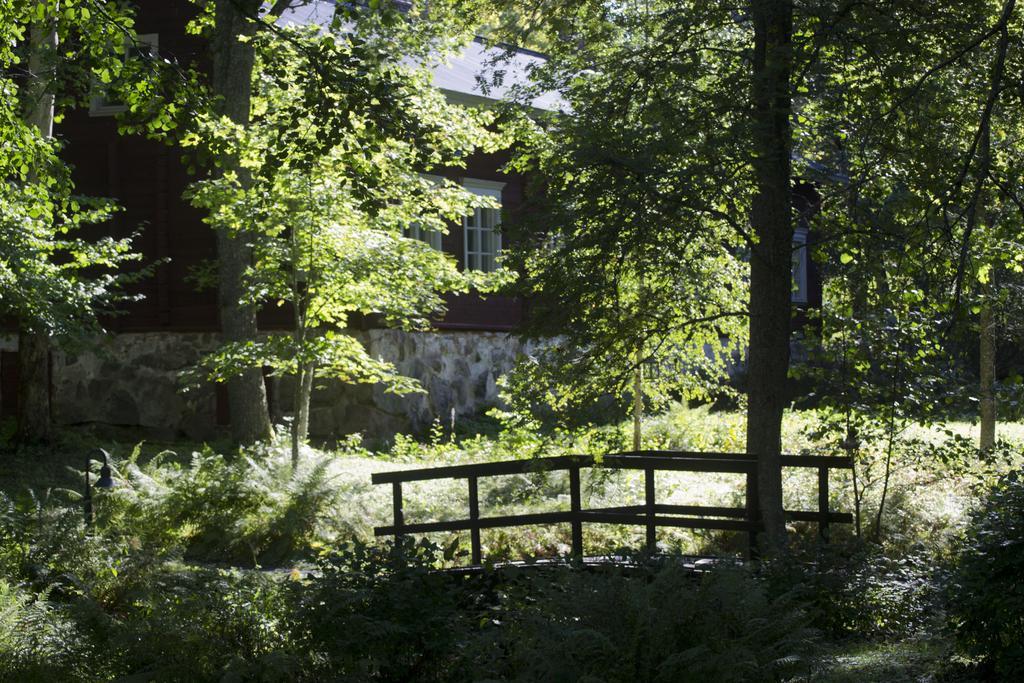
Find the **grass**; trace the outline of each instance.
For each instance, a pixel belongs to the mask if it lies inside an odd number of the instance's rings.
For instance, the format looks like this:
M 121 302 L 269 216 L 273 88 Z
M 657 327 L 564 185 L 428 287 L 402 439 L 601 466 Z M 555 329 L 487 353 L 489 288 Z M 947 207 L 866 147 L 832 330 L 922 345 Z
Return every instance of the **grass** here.
M 134 571 L 130 556 L 146 544 L 141 525 L 151 524 L 150 537 L 217 552 L 241 530 L 252 538 L 251 564 L 282 567 L 309 565 L 321 549 L 355 539 L 372 540 L 374 527 L 391 522 L 391 487 L 370 484 L 374 472 L 570 453 L 590 453 L 619 449 L 628 437 L 628 425 L 595 427 L 568 434 L 540 435 L 524 430 L 494 430 L 492 423 L 482 423 L 487 429 L 451 437 L 437 428 L 425 442 L 399 436 L 389 447 L 370 451 L 356 438 L 331 451 L 306 447 L 302 457 L 306 474 L 322 466 L 324 481 L 306 488 L 290 473 L 288 447 L 283 440 L 250 456 L 218 450 L 251 488 L 234 508 L 221 499 L 216 480 L 196 472 L 191 453 L 202 446 L 189 443 L 127 444 L 68 434 L 52 448 L 14 451 L 0 456 L 0 491 L 10 494 L 30 488 L 77 507 L 85 458 L 99 446 L 113 453 L 119 488 L 96 496 L 98 519 L 110 521 L 125 556 L 110 561 L 125 574 Z M 911 425 L 903 432 L 894 460 L 882 537 L 884 553 L 897 558 L 915 547 L 925 547 L 932 558 L 946 555 L 975 501 L 974 484 L 989 473 L 969 452 L 950 450 L 950 434 L 975 439 L 978 428 L 966 422 L 954 422 L 940 428 Z M 805 681 L 881 681 L 968 680 L 969 669 L 953 669 L 949 661 L 951 648 L 943 636 L 925 632 L 915 639 L 821 641 Z M 646 421 L 647 447 L 707 451 L 742 451 L 744 435 L 743 414 L 677 406 Z M 564 472 L 487 478 L 480 483 L 481 512 L 483 516 L 568 509 L 568 481 Z M 657 483 L 659 503 L 742 506 L 744 476 L 659 472 Z M 485 557 L 497 561 L 568 553 L 570 529 L 555 525 L 484 531 L 482 535 Z M 407 485 L 403 490 L 407 523 L 465 518 L 468 506 L 465 480 L 435 480 Z M 584 507 L 600 507 L 641 503 L 645 491 L 641 472 L 592 470 L 582 476 Z M 658 538 L 664 548 L 690 554 L 739 554 L 745 541 L 741 534 L 662 529 Z M 821 415 L 809 411 L 787 414 L 782 432 L 786 452 L 833 453 L 835 446 L 813 435 Z M 587 524 L 584 538 L 588 554 L 642 547 L 643 528 Z M 860 453 L 860 481 L 867 484 L 864 502 L 865 531 L 870 534 L 880 495 L 882 443 L 867 442 Z M 814 509 L 818 498 L 814 472 L 786 471 L 784 482 L 788 509 Z M 184 565 L 180 555 L 156 554 L 173 575 L 210 571 L 197 565 L 234 562 L 228 555 L 212 561 L 186 555 Z M 852 481 L 846 473 L 833 473 L 832 510 L 852 511 Z M 1024 424 L 1000 425 L 1000 436 L 1013 443 L 1020 466 Z M 274 529 L 277 524 L 296 524 L 304 530 L 281 547 Z M 852 537 L 852 528 L 833 527 L 838 546 Z M 469 538 L 442 534 L 431 539 L 446 544 L 457 538 L 465 549 Z M 814 525 L 796 526 L 797 537 L 814 538 Z M 273 549 L 276 560 L 258 559 L 256 547 Z M 322 496 L 305 508 L 292 504 L 312 494 Z M 202 515 L 171 522 L 198 507 Z M 928 444 L 925 448 L 909 446 L 916 441 Z
M 579 452 L 596 452 L 626 441 L 628 425 L 587 429 L 571 435 L 540 435 L 511 431 L 463 435 L 454 439 L 437 429 L 426 443 L 399 436 L 391 447 L 371 452 L 354 439 L 331 452 L 306 447 L 303 458 L 312 462 L 324 461 L 329 482 L 338 492 L 338 504 L 317 519 L 316 542 L 329 545 L 350 538 L 372 540 L 374 527 L 391 523 L 391 489 L 369 483 L 373 472 Z M 956 535 L 973 500 L 972 476 L 949 476 L 947 469 L 901 452 L 895 460 L 884 522 L 891 542 L 904 545 L 922 542 L 943 547 Z M 81 471 L 87 454 L 104 446 L 120 461 L 136 446 L 78 436 L 68 437 L 50 451 L 26 450 L 0 458 L 0 489 L 12 492 L 23 488 L 81 490 Z M 645 422 L 645 443 L 648 447 L 704 451 L 743 451 L 744 415 L 676 405 Z M 482 516 L 569 509 L 567 473 L 506 475 L 480 480 L 481 512 Z M 742 507 L 745 483 L 743 475 L 663 472 L 657 477 L 657 499 L 664 503 Z M 444 521 L 468 516 L 468 497 L 464 480 L 434 480 L 409 484 L 403 487 L 406 522 Z M 484 531 L 482 539 L 486 556 L 498 560 L 566 553 L 570 538 L 568 525 Z M 644 493 L 642 472 L 585 470 L 582 478 L 584 507 L 601 507 L 642 503 Z M 664 529 L 658 531 L 661 547 L 689 554 L 739 554 L 744 540 L 741 534 Z M 812 437 L 820 416 L 812 411 L 788 412 L 783 427 L 784 451 L 834 454 L 835 446 Z M 610 552 L 622 547 L 641 547 L 642 528 L 588 524 L 584 538 L 588 553 Z M 882 488 L 879 444 L 866 443 L 859 475 L 865 488 L 863 520 L 870 531 Z M 813 510 L 817 504 L 816 472 L 788 468 L 783 474 L 786 508 Z M 159 452 L 166 461 L 185 463 L 196 444 L 148 443 L 140 445 L 138 459 L 142 469 Z M 852 479 L 847 471 L 832 471 L 832 510 L 853 511 Z M 905 435 L 940 446 L 949 437 L 940 429 L 913 425 Z M 1024 445 L 1024 424 L 1001 424 L 1000 436 Z M 945 425 L 950 433 L 975 438 L 978 428 L 964 421 Z M 460 537 L 456 534 L 438 534 L 432 539 L 446 544 Z M 853 532 L 841 525 L 833 530 L 840 540 Z M 797 531 L 813 537 L 813 526 L 795 527 Z M 272 457 L 284 458 L 284 448 L 279 446 Z

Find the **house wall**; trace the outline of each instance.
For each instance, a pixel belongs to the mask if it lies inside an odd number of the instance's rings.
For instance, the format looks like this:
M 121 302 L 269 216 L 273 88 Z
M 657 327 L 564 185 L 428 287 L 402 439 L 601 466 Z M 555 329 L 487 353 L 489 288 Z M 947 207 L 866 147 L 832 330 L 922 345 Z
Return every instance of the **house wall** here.
M 224 433 L 228 417 L 222 391 L 210 385 L 184 393 L 179 375 L 220 343 L 217 333 L 128 332 L 107 336 L 79 352 L 54 351 L 51 368 L 51 409 L 54 422 L 65 427 L 99 425 L 130 428 L 160 438 L 212 439 Z M 498 403 L 497 379 L 513 365 L 518 354 L 528 350 L 518 338 L 503 332 L 405 332 L 397 330 L 376 329 L 353 332 L 374 356 L 394 363 L 401 373 L 419 380 L 427 392 L 402 396 L 386 393 L 381 386 L 347 385 L 332 379 L 318 380 L 312 399 L 310 429 L 312 437 L 333 440 L 358 431 L 373 438 L 426 430 L 435 417 L 448 419 L 453 409 L 457 416 L 474 414 Z M 0 336 L 0 373 L 8 380 L 0 384 L 0 412 L 13 415 L 16 404 L 16 338 Z M 278 419 L 291 411 L 293 385 L 290 378 L 268 379 L 271 409 Z

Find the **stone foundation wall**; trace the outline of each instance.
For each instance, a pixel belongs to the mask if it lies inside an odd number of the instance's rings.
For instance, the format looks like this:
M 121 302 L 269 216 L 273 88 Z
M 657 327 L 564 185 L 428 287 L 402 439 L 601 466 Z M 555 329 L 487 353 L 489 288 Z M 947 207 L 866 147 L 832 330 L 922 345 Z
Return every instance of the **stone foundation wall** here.
M 379 386 L 352 386 L 333 380 L 318 380 L 311 402 L 310 431 L 313 437 L 336 438 L 359 431 L 373 438 L 426 429 L 434 418 L 448 419 L 453 409 L 458 416 L 476 413 L 498 402 L 496 379 L 511 368 L 517 356 L 526 350 L 518 339 L 505 333 L 477 332 L 437 332 L 409 333 L 393 330 L 373 330 L 356 333 L 372 356 L 393 362 L 401 373 L 420 380 L 426 393 L 400 396 L 387 393 Z M 79 353 L 57 352 L 53 353 L 52 402 L 55 421 L 60 425 L 105 425 L 139 428 L 164 438 L 185 437 L 196 439 L 214 438 L 225 430 L 216 424 L 216 398 L 213 386 L 183 394 L 178 378 L 180 373 L 218 344 L 218 335 L 205 333 L 136 333 L 114 335 Z M 290 413 L 293 385 L 289 377 L 271 381 L 271 402 L 276 418 Z

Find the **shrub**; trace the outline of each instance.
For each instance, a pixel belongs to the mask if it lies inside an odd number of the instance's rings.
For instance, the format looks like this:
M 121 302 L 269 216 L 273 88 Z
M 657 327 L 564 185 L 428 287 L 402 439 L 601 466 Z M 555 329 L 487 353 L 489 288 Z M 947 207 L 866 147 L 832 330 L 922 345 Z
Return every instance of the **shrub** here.
M 1024 680 L 1024 533 L 1024 475 L 1018 470 L 1000 477 L 989 491 L 980 507 L 972 513 L 965 539 L 958 554 L 950 591 L 951 620 L 958 644 L 968 654 L 981 658 L 1004 680 Z
M 306 673 L 309 679 L 415 681 L 484 680 L 632 681 L 773 680 L 802 667 L 800 656 L 814 637 L 792 595 L 771 598 L 762 583 L 743 570 L 717 571 L 698 577 L 674 560 L 644 572 L 578 570 L 563 566 L 492 571 L 475 576 L 460 576 L 434 571 L 446 558 L 435 545 L 405 541 L 396 546 L 374 547 L 356 545 L 324 558 L 321 574 L 301 589 L 292 629 L 294 643 L 308 655 Z
M 360 543 L 346 544 L 336 552 L 324 556 L 319 563 L 320 573 L 304 587 L 297 587 L 296 611 L 292 626 L 293 638 L 308 655 L 307 668 L 311 679 L 364 681 L 369 680 L 403 681 L 456 680 L 451 671 L 471 629 L 467 614 L 460 609 L 466 591 L 452 575 L 434 571 L 443 557 L 436 546 L 426 541 L 403 540 L 393 545 L 371 546 Z
M 0 579 L 0 680 L 33 681 L 92 681 L 95 673 L 90 666 L 93 652 L 74 623 L 56 606 L 48 600 L 48 593 L 34 594 Z
M 507 680 L 690 682 L 694 681 L 774 681 L 803 669 L 802 655 L 816 636 L 792 595 L 770 597 L 763 584 L 743 569 L 719 569 L 697 577 L 679 563 L 671 560 L 648 574 L 628 575 L 616 571 L 562 572 L 549 579 L 527 581 L 515 597 L 516 602 L 493 627 Z
M 292 656 L 280 625 L 287 608 L 279 581 L 261 573 L 218 570 L 166 571 L 155 577 L 148 590 L 138 595 L 136 602 L 123 612 L 96 619 L 94 637 L 102 642 L 102 650 L 116 663 L 118 675 L 141 680 L 189 681 L 242 680 L 280 681 L 296 680 L 296 658 Z
M 768 566 L 767 571 L 777 590 L 795 590 L 810 608 L 814 625 L 833 638 L 855 637 L 868 639 L 905 638 L 925 632 L 932 628 L 941 604 L 941 583 L 933 558 L 922 550 L 900 556 L 889 556 L 876 546 L 858 547 L 848 548 L 836 547 L 817 552 L 812 562 L 803 562 L 801 556 L 795 556 L 788 561 Z
M 204 562 L 225 562 L 241 566 L 274 565 L 312 555 L 311 546 L 324 538 L 318 538 L 327 511 L 338 507 L 344 491 L 331 480 L 331 457 L 307 451 L 295 471 L 284 448 L 268 448 L 227 457 L 207 449 L 194 453 L 186 466 L 160 456 L 141 466 L 133 458 L 118 464 L 120 485 L 108 493 L 98 510 L 100 526 L 109 535 L 121 534 L 145 547 L 166 552 L 176 550 L 189 559 Z

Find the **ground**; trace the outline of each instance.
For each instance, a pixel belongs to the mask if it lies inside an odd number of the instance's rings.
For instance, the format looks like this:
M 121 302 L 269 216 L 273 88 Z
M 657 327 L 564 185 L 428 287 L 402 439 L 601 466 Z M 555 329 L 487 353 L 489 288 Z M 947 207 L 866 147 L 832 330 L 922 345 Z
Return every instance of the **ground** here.
M 542 436 L 523 429 L 501 430 L 489 422 L 464 425 L 454 437 L 439 427 L 424 441 L 400 437 L 388 448 L 370 451 L 355 439 L 332 450 L 306 448 L 299 473 L 292 474 L 286 446 L 266 448 L 249 458 L 221 458 L 222 444 L 205 447 L 191 443 L 135 443 L 100 439 L 84 434 L 65 434 L 57 447 L 8 453 L 0 461 L 0 489 L 12 498 L 29 489 L 76 507 L 86 458 L 101 446 L 113 454 L 119 488 L 96 494 L 97 524 L 126 538 L 126 548 L 173 547 L 184 553 L 184 566 L 239 565 L 258 572 L 308 566 L 320 550 L 349 540 L 373 540 L 373 527 L 391 522 L 391 488 L 370 484 L 370 473 L 397 469 L 606 450 L 626 439 L 626 425 L 582 429 L 575 433 Z M 974 485 L 990 474 L 991 467 L 965 457 L 964 440 L 975 438 L 977 427 L 963 421 L 931 426 L 910 425 L 900 432 L 880 538 L 884 556 L 944 558 L 960 533 L 975 499 Z M 880 616 L 878 637 L 870 637 L 871 621 L 854 636 L 820 638 L 806 681 L 907 681 L 963 679 L 951 672 L 951 645 L 940 627 L 893 625 Z M 646 445 L 656 449 L 742 451 L 743 415 L 675 406 L 646 424 Z M 568 508 L 568 486 L 564 476 L 539 474 L 501 477 L 480 481 L 481 515 Z M 658 480 L 658 502 L 741 506 L 742 475 L 662 474 Z M 484 555 L 495 561 L 562 554 L 568 552 L 568 528 L 533 527 L 483 532 Z M 406 522 L 452 519 L 467 516 L 466 482 L 439 480 L 405 486 Z M 596 471 L 583 477 L 584 507 L 639 504 L 643 496 L 642 474 Z M 740 534 L 661 530 L 658 545 L 664 550 L 695 554 L 741 554 L 744 542 Z M 868 486 L 862 503 L 864 536 L 876 534 L 874 517 L 883 485 L 884 439 L 865 445 L 859 457 L 859 483 Z M 784 433 L 786 452 L 835 454 L 835 446 L 818 432 L 824 415 L 806 410 L 787 414 Z M 586 528 L 585 544 L 588 554 L 642 547 L 643 529 L 596 525 Z M 815 509 L 817 497 L 815 473 L 787 472 L 785 481 L 787 508 Z M 853 512 L 852 483 L 849 474 L 833 472 L 831 509 Z M 1024 424 L 1005 424 L 999 431 L 1019 455 L 1024 440 Z M 833 532 L 836 546 L 856 544 L 853 528 L 838 528 Z M 795 538 L 813 543 L 814 525 L 794 526 Z M 433 539 L 444 546 L 456 540 L 463 549 L 469 539 L 440 534 Z M 170 529 L 167 519 L 185 520 Z

